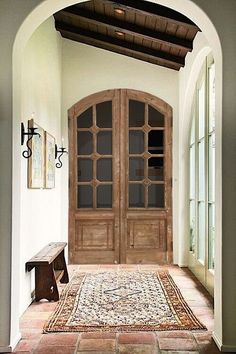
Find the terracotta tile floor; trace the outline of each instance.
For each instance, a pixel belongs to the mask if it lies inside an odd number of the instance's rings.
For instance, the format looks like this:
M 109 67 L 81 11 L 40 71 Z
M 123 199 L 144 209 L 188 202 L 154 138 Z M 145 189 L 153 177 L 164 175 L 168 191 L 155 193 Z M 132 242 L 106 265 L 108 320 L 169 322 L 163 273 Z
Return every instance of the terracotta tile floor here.
M 22 338 L 13 353 L 25 354 L 100 354 L 179 354 L 213 354 L 220 353 L 216 346 L 211 338 L 214 320 L 213 319 L 213 302 L 211 297 L 188 269 L 175 266 L 163 267 L 150 265 L 70 265 L 69 270 L 70 276 L 75 271 L 89 272 L 93 271 L 95 272 L 104 270 L 117 271 L 117 269 L 136 270 L 156 270 L 157 268 L 168 269 L 171 275 L 181 291 L 185 299 L 199 320 L 207 326 L 207 331 L 176 331 L 154 332 L 118 333 L 64 333 L 42 334 L 43 325 L 54 309 L 57 304 L 53 302 L 41 301 L 38 303 L 32 303 L 22 316 L 20 323 Z M 60 290 L 62 289 L 64 285 L 60 285 Z

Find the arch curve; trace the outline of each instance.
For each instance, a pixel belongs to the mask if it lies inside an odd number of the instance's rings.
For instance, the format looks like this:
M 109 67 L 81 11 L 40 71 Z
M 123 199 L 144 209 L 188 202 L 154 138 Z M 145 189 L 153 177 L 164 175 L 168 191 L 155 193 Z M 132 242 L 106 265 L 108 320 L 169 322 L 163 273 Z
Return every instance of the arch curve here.
M 21 76 L 22 60 L 23 51 L 29 39 L 39 25 L 56 12 L 63 8 L 84 1 L 82 0 L 43 0 L 37 5 L 32 12 L 28 14 L 24 21 L 21 25 L 15 37 L 13 49 L 13 126 L 18 126 L 19 124 L 21 108 L 21 92 L 22 80 Z M 213 22 L 207 14 L 207 7 L 205 12 L 197 5 L 203 3 L 198 0 L 183 0 L 179 1 L 173 0 L 151 0 L 151 2 L 158 3 L 181 12 L 195 22 L 199 26 L 206 37 L 212 50 L 215 59 L 217 75 L 216 82 L 218 88 L 216 100 L 218 105 L 217 111 L 220 112 L 216 118 L 218 122 L 219 129 L 217 134 L 219 143 L 221 144 L 221 122 L 222 118 L 221 114 L 222 106 L 222 52 L 220 39 Z M 13 212 L 18 214 L 17 220 L 20 218 L 20 199 L 13 196 Z M 19 136 L 14 140 L 13 153 L 14 160 L 17 160 L 19 155 L 19 149 L 17 146 L 20 140 Z M 14 253 L 17 254 L 19 252 L 18 241 L 18 234 L 12 234 L 12 245 L 16 248 Z M 19 270 L 13 259 L 12 258 L 13 266 L 13 273 L 18 274 Z M 184 213 L 183 204 L 181 204 L 179 210 L 179 217 Z M 221 172 L 221 158 L 220 154 L 218 160 L 219 164 L 218 168 Z M 13 176 L 16 172 L 15 169 L 19 167 L 13 166 Z M 183 149 L 180 148 L 179 156 L 183 153 Z M 218 184 L 221 186 L 221 180 L 219 176 Z M 16 183 L 21 184 L 20 179 Z M 217 288 L 221 286 L 221 284 L 217 284 Z M 18 297 L 13 294 L 12 298 Z M 14 220 L 17 215 L 13 215 Z M 222 293 L 219 289 L 217 293 Z M 13 318 L 12 323 L 16 322 Z M 221 241 L 221 236 L 219 233 L 219 237 Z M 220 306 L 217 303 L 215 307 Z M 222 244 L 220 240 L 219 245 Z

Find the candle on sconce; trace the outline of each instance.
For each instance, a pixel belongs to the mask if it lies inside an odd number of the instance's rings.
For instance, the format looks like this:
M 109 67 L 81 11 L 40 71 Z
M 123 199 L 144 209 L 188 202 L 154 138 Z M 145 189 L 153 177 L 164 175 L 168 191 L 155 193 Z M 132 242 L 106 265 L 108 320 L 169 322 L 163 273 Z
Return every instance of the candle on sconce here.
M 62 149 L 64 146 L 64 138 L 62 138 Z

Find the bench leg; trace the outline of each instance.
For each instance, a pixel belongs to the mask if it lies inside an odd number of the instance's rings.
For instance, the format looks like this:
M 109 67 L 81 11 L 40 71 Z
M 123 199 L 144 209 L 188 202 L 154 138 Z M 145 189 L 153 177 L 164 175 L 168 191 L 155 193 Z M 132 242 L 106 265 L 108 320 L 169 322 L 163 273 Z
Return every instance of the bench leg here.
M 65 263 L 64 249 L 57 257 L 54 261 L 54 265 L 53 265 L 55 270 L 63 270 L 64 272 L 62 278 L 60 280 L 61 283 L 67 283 L 69 282 L 69 278 L 67 268 L 66 261 Z
M 44 298 L 50 301 L 52 300 L 57 301 L 59 300 L 59 295 L 57 286 L 55 278 L 52 264 L 47 265 L 46 263 L 46 265 L 42 265 L 38 266 L 35 267 L 35 300 L 38 301 Z

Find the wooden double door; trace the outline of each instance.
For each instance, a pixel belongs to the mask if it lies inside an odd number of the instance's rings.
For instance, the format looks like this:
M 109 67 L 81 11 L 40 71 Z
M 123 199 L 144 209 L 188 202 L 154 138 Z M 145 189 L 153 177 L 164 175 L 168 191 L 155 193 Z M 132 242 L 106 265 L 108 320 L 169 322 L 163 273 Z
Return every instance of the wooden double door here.
M 172 257 L 172 161 L 171 157 L 172 145 L 172 109 L 167 103 L 149 94 L 133 90 L 119 89 L 105 91 L 92 95 L 80 101 L 69 110 L 69 129 L 70 185 L 69 197 L 70 201 L 69 214 L 69 256 L 71 263 L 101 264 L 108 263 L 172 263 Z

